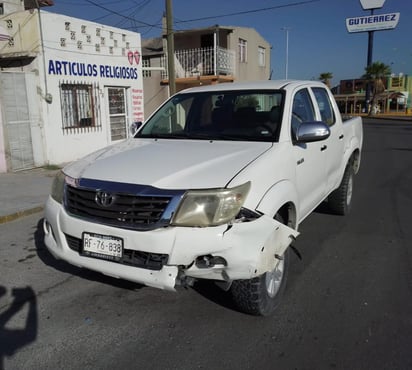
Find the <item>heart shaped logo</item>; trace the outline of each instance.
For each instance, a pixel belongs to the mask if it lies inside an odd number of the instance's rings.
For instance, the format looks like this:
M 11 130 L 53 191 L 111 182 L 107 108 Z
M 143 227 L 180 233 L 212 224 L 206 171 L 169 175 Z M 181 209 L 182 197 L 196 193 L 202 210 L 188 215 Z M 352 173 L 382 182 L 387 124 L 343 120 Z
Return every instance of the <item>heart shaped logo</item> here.
M 134 58 L 133 53 L 132 51 L 129 51 L 127 57 L 128 55 L 128 60 L 130 65 L 131 64 L 132 66 L 133 62 L 133 56 Z
M 137 51 L 135 51 L 134 54 L 134 58 L 136 62 L 137 65 L 139 65 L 140 61 L 140 53 Z

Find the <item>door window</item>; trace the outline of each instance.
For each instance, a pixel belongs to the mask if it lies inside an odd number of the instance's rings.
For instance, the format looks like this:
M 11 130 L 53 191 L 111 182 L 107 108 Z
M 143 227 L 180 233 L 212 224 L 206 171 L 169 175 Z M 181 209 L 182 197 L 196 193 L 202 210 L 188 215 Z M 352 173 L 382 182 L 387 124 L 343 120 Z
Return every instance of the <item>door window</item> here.
M 311 98 L 307 89 L 302 89 L 296 93 L 293 100 L 292 111 L 292 118 L 291 125 L 293 137 L 294 137 L 297 129 L 301 123 L 306 122 L 311 122 L 315 121 L 315 115 L 313 106 Z
M 331 126 L 335 123 L 336 119 L 335 118 L 334 112 L 328 93 L 325 89 L 320 87 L 315 87 L 317 88 L 312 88 L 312 90 L 314 94 L 319 107 L 320 112 L 322 121 Z

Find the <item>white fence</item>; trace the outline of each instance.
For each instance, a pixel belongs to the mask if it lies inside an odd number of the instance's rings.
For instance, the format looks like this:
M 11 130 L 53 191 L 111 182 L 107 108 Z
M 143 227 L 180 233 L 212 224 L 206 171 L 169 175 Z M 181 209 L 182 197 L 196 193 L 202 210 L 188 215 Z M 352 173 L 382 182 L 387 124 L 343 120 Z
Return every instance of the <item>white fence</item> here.
M 211 47 L 209 48 L 203 48 L 180 50 L 175 51 L 175 73 L 177 78 L 193 77 L 211 75 L 235 75 L 235 52 L 219 47 L 215 48 Z M 161 60 L 166 72 L 162 72 L 162 78 L 168 78 L 167 67 L 167 61 L 166 56 Z

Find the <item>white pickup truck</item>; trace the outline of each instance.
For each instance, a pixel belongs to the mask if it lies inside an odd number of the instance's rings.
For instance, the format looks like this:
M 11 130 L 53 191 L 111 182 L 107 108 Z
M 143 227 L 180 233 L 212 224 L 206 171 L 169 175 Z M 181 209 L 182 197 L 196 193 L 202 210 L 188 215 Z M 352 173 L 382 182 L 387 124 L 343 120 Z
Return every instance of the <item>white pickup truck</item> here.
M 320 203 L 326 200 L 332 212 L 343 215 L 348 212 L 351 204 L 354 174 L 359 170 L 363 135 L 361 118 L 352 118 L 343 122 L 332 94 L 324 84 L 313 81 L 262 81 L 198 87 L 179 92 L 167 101 L 138 129 L 133 138 L 101 150 L 67 166 L 56 178 L 46 205 L 44 222 L 45 242 L 52 255 L 72 264 L 153 287 L 172 290 L 179 285 L 190 286 L 198 279 L 210 279 L 231 293 L 239 309 L 253 315 L 268 315 L 273 312 L 285 288 L 291 243 L 298 234 L 298 226 Z

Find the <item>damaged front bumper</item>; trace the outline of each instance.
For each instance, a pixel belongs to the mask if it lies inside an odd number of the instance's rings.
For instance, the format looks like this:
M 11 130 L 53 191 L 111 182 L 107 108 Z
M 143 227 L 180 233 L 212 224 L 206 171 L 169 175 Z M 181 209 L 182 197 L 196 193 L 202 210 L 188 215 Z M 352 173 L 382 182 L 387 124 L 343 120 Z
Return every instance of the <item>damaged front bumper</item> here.
M 298 235 L 297 231 L 265 215 L 249 222 L 237 222 L 230 226 L 226 225 L 201 228 L 177 227 L 169 227 L 148 231 L 139 231 L 122 229 L 87 221 L 68 215 L 59 203 L 50 197 L 47 201 L 44 225 L 46 246 L 55 257 L 77 266 L 87 268 L 107 275 L 132 281 L 161 289 L 174 290 L 176 285 L 195 279 L 208 279 L 230 282 L 234 280 L 252 278 L 274 269 L 279 260 L 275 256 L 281 256 L 292 241 Z M 84 232 L 113 236 L 123 239 L 125 251 L 129 251 L 154 256 L 168 256 L 159 268 L 133 266 L 125 264 L 120 261 L 115 262 L 83 256 L 80 244 L 78 249 L 73 248 L 73 240 L 81 241 Z

